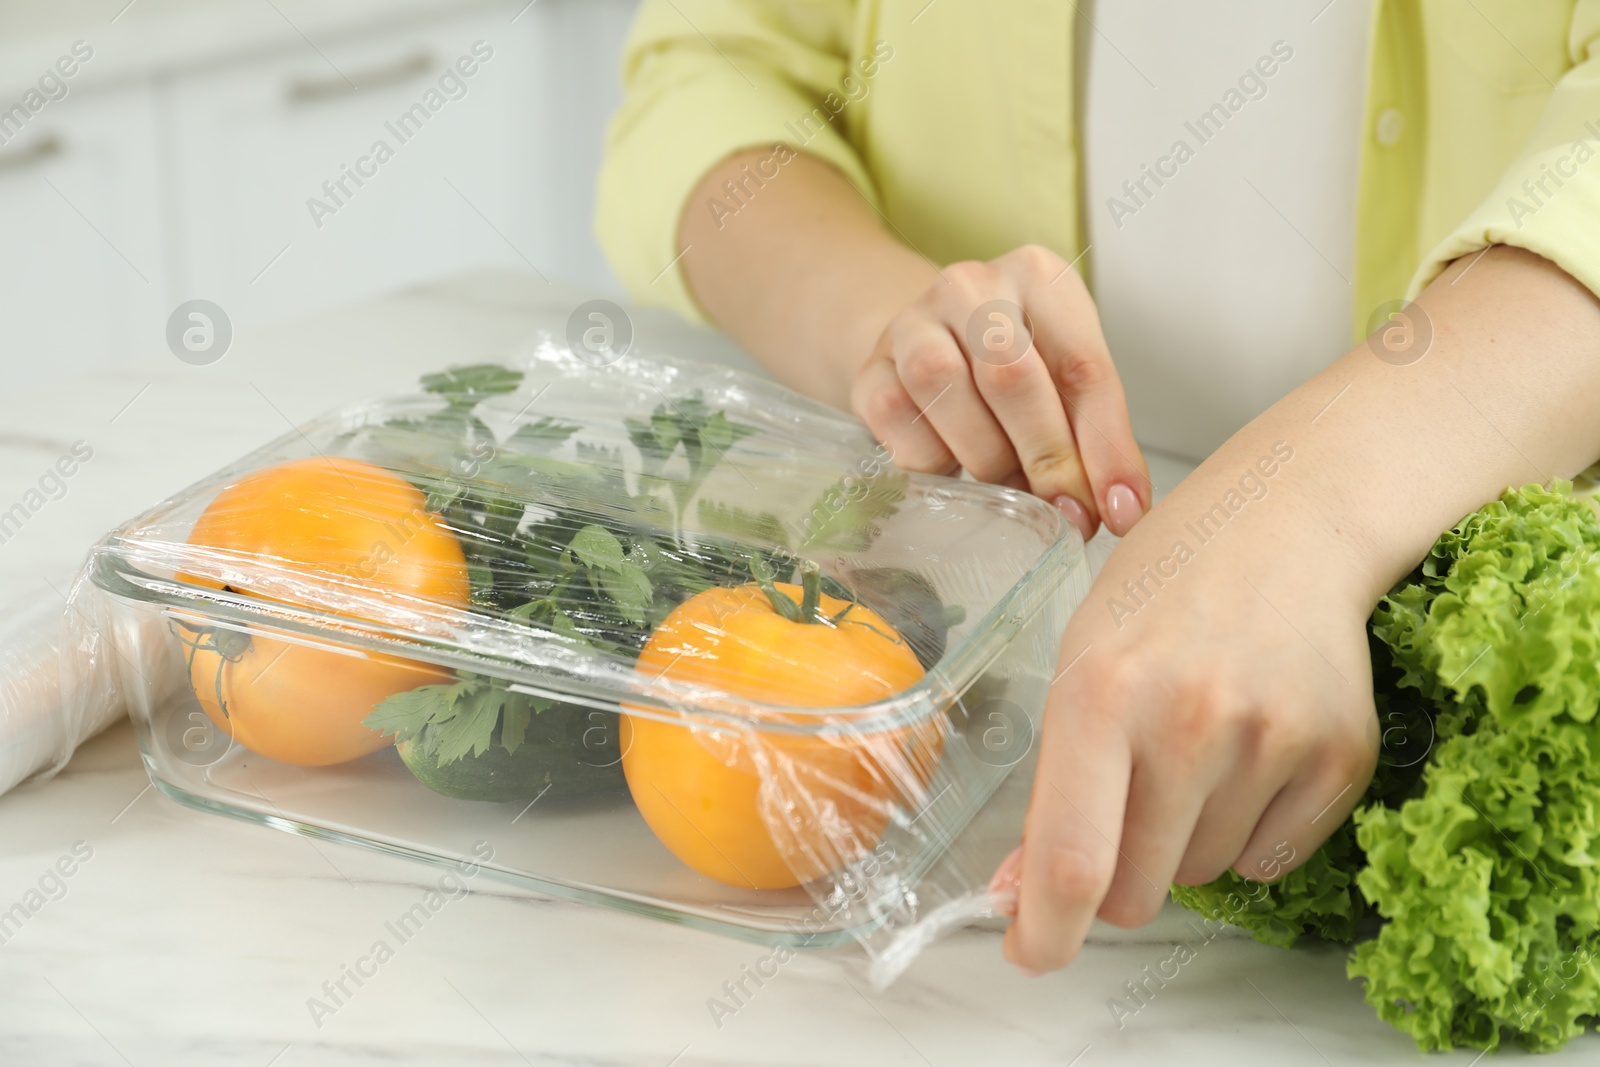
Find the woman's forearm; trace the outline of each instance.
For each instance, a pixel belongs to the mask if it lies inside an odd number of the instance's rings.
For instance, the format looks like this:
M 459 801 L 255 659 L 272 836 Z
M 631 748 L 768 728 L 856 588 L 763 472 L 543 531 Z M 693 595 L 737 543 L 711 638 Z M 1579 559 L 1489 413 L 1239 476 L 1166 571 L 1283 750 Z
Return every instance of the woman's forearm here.
M 692 293 L 709 316 L 787 385 L 842 408 L 849 408 L 851 383 L 890 319 L 939 277 L 935 267 L 895 239 L 866 200 L 838 170 L 814 156 L 785 147 L 754 150 L 733 155 L 705 176 L 686 206 L 680 225 L 681 247 L 687 247 L 683 263 Z
M 1425 354 L 1391 353 L 1386 361 L 1365 343 L 1311 379 L 1240 431 L 1172 495 L 1171 506 L 1203 509 L 1220 490 L 1280 440 L 1295 452 L 1273 490 L 1288 489 L 1289 501 L 1250 506 L 1293 509 L 1265 524 L 1287 517 L 1308 538 L 1299 544 L 1306 567 L 1359 578 L 1355 593 L 1369 605 L 1422 557 L 1441 531 L 1509 486 L 1570 476 L 1600 457 L 1600 300 L 1554 264 L 1522 249 L 1498 246 L 1453 264 L 1418 298 L 1415 328 L 1432 331 Z M 1346 558 L 1354 569 L 1328 567 L 1327 552 Z

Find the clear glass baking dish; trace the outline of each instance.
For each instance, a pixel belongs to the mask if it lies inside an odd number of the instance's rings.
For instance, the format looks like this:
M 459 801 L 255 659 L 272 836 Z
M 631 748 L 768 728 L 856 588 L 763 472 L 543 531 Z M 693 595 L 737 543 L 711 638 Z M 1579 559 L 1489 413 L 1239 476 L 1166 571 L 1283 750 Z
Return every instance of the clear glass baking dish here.
M 964 864 L 951 845 L 1031 751 L 1064 624 L 1090 583 L 1081 538 L 1057 510 L 1020 491 L 898 471 L 859 424 L 773 384 L 719 368 L 627 358 L 596 367 L 543 338 L 511 364 L 429 376 L 424 393 L 340 409 L 288 433 L 119 527 L 98 544 L 75 594 L 84 644 L 105 684 L 123 689 L 153 784 L 179 803 L 277 828 L 447 865 L 469 859 L 491 875 L 540 891 L 773 944 L 816 948 L 911 927 L 941 902 L 987 879 L 989 856 Z M 265 511 L 245 511 L 229 537 L 215 537 L 216 516 L 263 472 L 333 471 L 365 502 L 367 469 L 399 477 L 425 499 L 426 538 L 446 529 L 462 544 L 470 590 L 454 600 L 422 582 L 399 594 L 381 573 L 423 535 L 401 522 L 394 545 L 319 572 L 296 551 L 246 544 Z M 681 649 L 659 636 L 711 571 L 710 595 L 740 597 L 778 639 L 731 637 L 751 616 L 689 628 Z M 917 663 L 882 697 L 836 706 L 824 702 L 856 670 L 884 685 L 886 643 Z M 360 753 L 322 751 L 323 725 L 349 713 L 377 738 Z M 793 878 L 747 877 L 737 863 L 747 842 L 780 856 Z M 702 829 L 695 788 L 744 819 L 732 834 Z M 751 654 L 779 662 L 780 685 L 760 700 L 750 695 Z M 665 789 L 632 776 L 651 759 L 660 774 L 705 763 L 702 776 Z M 822 629 L 776 624 L 782 591 Z M 812 639 L 850 641 L 871 666 L 811 648 Z M 316 540 L 342 512 L 333 505 L 310 514 Z M 373 724 L 410 723 L 410 741 L 397 746 Z M 735 805 L 748 786 L 765 838 Z M 714 666 L 687 677 L 663 656 Z M 490 744 L 448 737 L 452 722 Z M 708 634 L 723 652 L 691 647 Z M 718 855 L 740 873 L 717 875 Z

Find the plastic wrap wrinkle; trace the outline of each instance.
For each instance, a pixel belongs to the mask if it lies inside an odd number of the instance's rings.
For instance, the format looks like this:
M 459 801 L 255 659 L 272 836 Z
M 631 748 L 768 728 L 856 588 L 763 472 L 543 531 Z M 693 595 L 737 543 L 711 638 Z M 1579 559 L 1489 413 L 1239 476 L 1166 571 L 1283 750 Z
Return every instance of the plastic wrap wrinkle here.
M 919 919 L 896 930 L 893 936 L 871 958 L 867 968 L 868 981 L 876 992 L 888 988 L 902 975 L 922 952 L 947 935 L 981 920 L 1011 915 L 1014 910 L 1015 892 L 999 893 L 982 890 L 947 901 Z

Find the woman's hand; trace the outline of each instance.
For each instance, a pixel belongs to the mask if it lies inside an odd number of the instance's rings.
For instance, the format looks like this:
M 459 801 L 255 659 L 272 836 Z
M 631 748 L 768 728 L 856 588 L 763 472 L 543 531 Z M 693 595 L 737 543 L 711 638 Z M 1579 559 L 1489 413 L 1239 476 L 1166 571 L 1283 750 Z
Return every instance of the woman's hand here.
M 1375 766 L 1378 741 L 1365 622 L 1375 597 L 1370 572 L 1331 532 L 1338 526 L 1299 485 L 1306 462 L 1284 441 L 1259 455 L 1227 448 L 1154 509 L 1118 547 L 1064 634 L 1061 673 L 1051 692 L 1023 847 L 996 879 L 1013 882 L 1020 866 L 1019 911 L 1006 940 L 1006 957 L 1028 972 L 1058 968 L 1074 958 L 1095 916 L 1120 926 L 1142 925 L 1162 908 L 1170 883 L 1205 884 L 1231 868 L 1256 880 L 1272 880 L 1306 859 L 1355 807 Z
M 912 302 L 891 319 L 855 378 L 851 404 L 904 469 L 950 474 L 964 468 L 979 480 L 1023 488 L 1058 505 L 1088 538 L 1102 520 L 1117 534 L 1126 534 L 1149 507 L 1151 490 L 1145 463 L 1132 433 L 1122 388 L 1102 333 L 1096 309 L 1079 275 L 1058 254 L 1037 246 L 1023 246 L 989 262 L 952 263 Z
M 1020 247 L 990 262 L 962 262 L 940 269 L 894 237 L 870 203 L 831 165 L 803 151 L 788 150 L 781 177 L 765 182 L 733 216 L 702 207 L 770 162 L 774 148 L 738 152 L 707 172 L 686 205 L 680 228 L 683 270 L 695 297 L 711 318 L 790 387 L 860 415 L 904 469 L 949 473 L 965 467 L 978 479 L 1025 488 L 1063 508 L 1088 538 L 1101 520 L 1121 535 L 1149 508 L 1151 492 L 1144 460 L 1133 438 L 1121 386 L 1083 280 L 1059 255 L 1037 246 Z

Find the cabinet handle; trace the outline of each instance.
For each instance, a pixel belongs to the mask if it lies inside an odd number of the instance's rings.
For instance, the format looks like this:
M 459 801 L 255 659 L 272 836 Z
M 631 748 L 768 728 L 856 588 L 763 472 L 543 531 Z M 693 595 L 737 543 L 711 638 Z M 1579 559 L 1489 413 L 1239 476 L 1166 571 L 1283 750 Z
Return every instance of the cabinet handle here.
M 348 79 L 343 76 L 295 79 L 287 85 L 286 96 L 290 104 L 305 105 L 370 91 L 407 81 L 427 73 L 435 66 L 435 58 L 428 51 L 419 51 L 394 61 L 373 66 L 351 74 Z
M 52 133 L 40 138 L 28 147 L 0 154 L 0 173 L 28 168 L 62 154 L 64 147 L 60 139 Z

